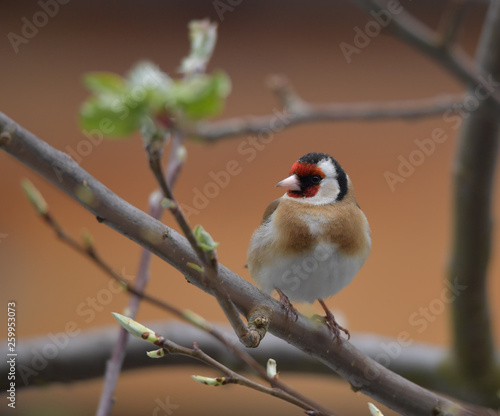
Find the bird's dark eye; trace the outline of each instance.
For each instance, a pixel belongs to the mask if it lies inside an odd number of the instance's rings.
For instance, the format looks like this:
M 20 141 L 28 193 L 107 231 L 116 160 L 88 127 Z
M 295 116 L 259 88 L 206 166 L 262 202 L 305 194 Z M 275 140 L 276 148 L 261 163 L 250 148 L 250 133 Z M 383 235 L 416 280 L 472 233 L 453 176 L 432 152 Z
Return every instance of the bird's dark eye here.
M 321 182 L 322 178 L 320 175 L 313 175 L 311 178 L 311 182 L 314 184 L 319 184 Z

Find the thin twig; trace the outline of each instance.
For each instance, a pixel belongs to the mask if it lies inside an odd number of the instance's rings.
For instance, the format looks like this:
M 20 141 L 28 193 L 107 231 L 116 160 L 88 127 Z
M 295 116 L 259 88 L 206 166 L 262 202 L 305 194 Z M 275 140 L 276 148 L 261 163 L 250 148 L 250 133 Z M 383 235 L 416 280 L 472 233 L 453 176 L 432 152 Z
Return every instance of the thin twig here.
M 232 354 L 241 360 L 249 369 L 253 369 L 259 377 L 271 384 L 273 388 L 281 390 L 289 396 L 294 398 L 302 403 L 307 404 L 310 408 L 315 409 L 321 413 L 327 414 L 329 412 L 320 405 L 282 382 L 276 377 L 270 377 L 264 367 L 246 351 L 239 348 L 232 342 L 220 331 L 208 322 L 204 321 L 202 325 L 197 326 L 210 334 L 229 350 Z
M 64 229 L 57 221 L 50 212 L 42 216 L 44 220 L 55 232 L 58 238 L 78 253 L 88 258 L 106 274 L 114 280 L 121 284 L 124 290 L 135 296 L 145 300 L 150 303 L 164 310 L 177 315 L 182 316 L 178 314 L 178 310 L 169 304 L 158 298 L 143 292 L 142 290 L 132 284 L 122 277 L 110 266 L 106 262 L 98 253 L 94 246 L 87 246 L 82 244 L 77 240 L 68 234 Z
M 154 344 L 171 354 L 181 354 L 201 361 L 224 374 L 226 378 L 221 380 L 221 384 L 237 384 L 248 387 L 252 389 L 281 399 L 301 408 L 305 410 L 310 414 L 328 416 L 334 416 L 334 413 L 311 401 L 304 401 L 303 399 L 289 393 L 276 386 L 269 387 L 249 379 L 233 371 L 207 354 L 199 347 L 197 343 L 193 343 L 193 348 L 187 348 L 163 337 L 162 337 Z
M 170 189 L 174 189 L 173 188 L 182 169 L 186 158 L 186 150 L 184 146 L 184 136 L 180 131 L 174 130 L 172 132 L 171 146 L 170 150 L 169 159 L 166 170 L 165 179 L 167 184 Z
M 184 215 L 180 206 L 176 201 L 172 191 L 165 180 L 161 163 L 161 145 L 155 141 L 147 145 L 147 150 L 150 167 L 164 195 L 171 203 L 169 209 L 201 262 L 203 269 L 202 278 L 205 284 L 213 293 L 236 333 L 243 344 L 248 347 L 257 347 L 260 341 L 260 338 L 257 332 L 249 330 L 241 318 L 237 310 L 227 292 L 221 284 L 218 274 L 218 263 L 215 256 L 210 257 L 199 245 Z
M 96 416 L 106 416 L 110 415 L 114 402 L 114 395 L 126 352 L 126 348 L 129 338 L 128 332 L 121 328 L 111 356 L 107 364 L 103 382 L 103 388 L 98 407 L 96 412 Z M 134 290 L 128 290 L 132 295 L 129 301 L 127 309 L 129 317 L 134 318 L 137 314 L 143 294 L 149 280 L 149 271 L 152 255 L 148 250 L 142 248 L 134 286 Z M 150 197 L 150 215 L 155 211 L 159 214 L 158 209 L 154 203 L 154 199 Z M 99 258 L 96 263 L 101 264 L 103 269 L 107 270 L 108 274 L 113 275 L 109 267 Z M 93 250 L 88 253 L 94 260 L 97 254 Z M 130 284 L 125 287 L 130 288 Z M 112 276 L 116 279 L 118 276 Z

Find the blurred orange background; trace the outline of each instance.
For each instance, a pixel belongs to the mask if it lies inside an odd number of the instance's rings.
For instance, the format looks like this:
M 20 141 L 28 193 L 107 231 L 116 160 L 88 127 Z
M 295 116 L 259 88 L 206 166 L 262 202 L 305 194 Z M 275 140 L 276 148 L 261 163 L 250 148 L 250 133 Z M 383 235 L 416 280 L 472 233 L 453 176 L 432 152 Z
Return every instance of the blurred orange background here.
M 75 149 L 84 138 L 77 125 L 78 108 L 88 95 L 81 82 L 83 74 L 97 69 L 125 74 L 138 60 L 149 59 L 173 76 L 189 48 L 187 25 L 190 20 L 208 17 L 219 23 L 219 39 L 209 70 L 223 68 L 232 79 L 233 88 L 222 117 L 270 113 L 280 107 L 264 84 L 268 74 L 285 73 L 303 98 L 312 102 L 339 102 L 380 101 L 419 98 L 463 91 L 463 87 L 439 66 L 383 31 L 347 63 L 339 46 L 341 42 L 353 43 L 354 27 L 363 27 L 372 18 L 342 1 L 319 1 L 311 2 L 234 2 L 221 16 L 216 6 L 232 2 L 172 1 L 122 2 L 71 2 L 60 6 L 56 14 L 15 52 L 6 34 L 21 32 L 24 16 L 30 21 L 41 8 L 37 2 L 9 2 L 2 7 L 2 40 L 0 45 L 1 103 L 0 110 L 59 150 Z M 177 199 L 190 206 L 196 193 L 212 180 L 209 173 L 223 171 L 230 160 L 237 161 L 242 170 L 199 213 L 190 217 L 191 224 L 201 223 L 220 244 L 220 261 L 246 279 L 250 279 L 245 266 L 248 241 L 268 203 L 282 194 L 273 185 L 286 176 L 293 161 L 310 150 L 330 153 L 341 163 L 353 181 L 357 197 L 372 227 L 373 250 L 367 263 L 351 285 L 327 303 L 346 316 L 350 332 L 369 332 L 394 337 L 407 330 L 414 340 L 446 345 L 450 342 L 449 311 L 436 315 L 422 332 L 409 319 L 440 296 L 445 283 L 451 228 L 451 166 L 455 151 L 457 130 L 441 116 L 411 122 L 405 121 L 318 123 L 299 126 L 277 133 L 251 161 L 237 149 L 245 136 L 210 144 L 188 142 L 188 160 L 176 188 Z M 14 299 L 17 303 L 18 339 L 63 331 L 67 321 L 76 321 L 82 330 L 115 324 L 109 312 L 124 310 L 128 295 L 117 295 L 87 324 L 75 309 L 108 285 L 109 280 L 88 261 L 61 244 L 37 217 L 18 186 L 26 176 L 40 189 L 60 223 L 76 237 L 82 228 L 89 229 L 101 254 L 118 270 L 130 275 L 135 273 L 141 248 L 102 224 L 70 198 L 10 156 L 0 152 L 1 201 L 0 208 L 0 239 L 1 306 Z M 119 381 L 113 415 L 153 414 L 159 399 L 179 406 L 172 414 L 302 414 L 300 409 L 235 385 L 214 389 L 192 382 L 190 373 L 212 374 L 211 370 L 186 368 L 124 372 Z M 103 141 L 82 158 L 81 166 L 130 203 L 146 211 L 148 196 L 155 186 L 139 136 L 123 141 Z M 93 415 L 99 399 L 102 379 L 17 392 L 17 414 Z M 148 290 L 179 307 L 192 309 L 213 321 L 226 321 L 214 299 L 188 283 L 166 264 L 154 258 Z M 282 379 L 342 415 L 368 414 L 367 397 L 351 391 L 347 383 L 325 376 L 282 374 Z M 416 147 L 415 140 L 428 139 L 435 128 L 442 127 L 448 137 L 408 178 L 391 190 L 384 175 L 387 171 L 397 173 L 400 155 L 406 158 Z M 473 54 L 485 10 L 482 4 L 471 7 L 462 38 L 466 50 Z M 496 255 L 500 237 L 496 232 L 490 270 L 490 299 L 493 318 L 500 313 L 500 265 Z M 442 1 L 411 4 L 409 9 L 435 28 L 442 10 Z M 140 321 L 169 318 L 145 303 L 137 316 Z M 494 318 L 496 344 L 500 344 L 500 321 Z M 497 218 L 500 211 L 497 194 L 494 209 Z M 7 320 L 0 318 L 3 339 Z M 174 227 L 172 219 L 165 214 L 164 222 Z M 2 403 L 0 414 L 8 413 Z

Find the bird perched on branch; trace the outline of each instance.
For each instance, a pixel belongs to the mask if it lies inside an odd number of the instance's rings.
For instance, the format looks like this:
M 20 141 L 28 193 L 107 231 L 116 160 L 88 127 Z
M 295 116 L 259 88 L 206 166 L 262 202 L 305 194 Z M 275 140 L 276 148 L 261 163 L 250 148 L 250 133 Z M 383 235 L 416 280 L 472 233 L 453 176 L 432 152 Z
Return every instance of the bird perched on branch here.
M 326 314 L 325 321 L 338 339 L 341 329 L 349 337 L 349 332 L 338 324 L 323 300 L 337 293 L 349 284 L 365 262 L 370 252 L 371 246 L 370 230 L 366 217 L 356 202 L 353 187 L 348 175 L 334 158 L 324 153 L 308 153 L 297 160 L 292 166 L 289 177 L 280 182 L 275 186 L 284 188 L 288 191 L 280 198 L 272 202 L 265 211 L 261 225 L 253 234 L 248 251 L 248 266 L 252 278 L 265 292 L 270 294 L 276 289 L 290 318 L 298 313 L 289 301 L 312 303 L 318 299 Z

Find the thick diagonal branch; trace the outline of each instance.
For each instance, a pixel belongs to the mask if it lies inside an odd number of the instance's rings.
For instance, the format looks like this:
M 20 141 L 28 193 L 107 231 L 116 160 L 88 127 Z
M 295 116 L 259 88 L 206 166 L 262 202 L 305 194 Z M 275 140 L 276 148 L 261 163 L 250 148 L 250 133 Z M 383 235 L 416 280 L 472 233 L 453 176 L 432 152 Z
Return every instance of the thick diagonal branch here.
M 287 318 L 279 303 L 225 267 L 220 264 L 219 277 L 236 307 L 246 316 L 255 308 L 265 306 L 272 310 L 273 318 L 269 327 L 269 331 L 316 358 L 335 371 L 356 389 L 401 413 L 408 415 L 419 415 L 434 414 L 460 416 L 474 414 L 447 399 L 441 397 L 393 373 L 363 354 L 351 344 L 343 340 L 332 342 L 331 333 L 322 325 L 316 325 L 301 315 L 293 325 L 289 325 Z M 176 232 L 123 200 L 90 175 L 66 154 L 53 148 L 0 113 L 0 147 L 46 178 L 95 215 L 98 220 L 145 247 L 183 273 L 187 280 L 203 290 L 208 291 L 201 280 L 200 274 L 188 266 L 187 262 L 196 262 L 196 256 L 187 240 Z M 82 201 L 78 196 L 82 187 L 93 197 Z

